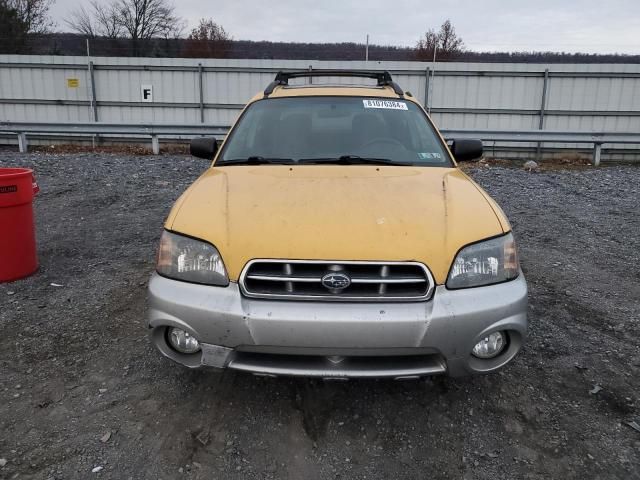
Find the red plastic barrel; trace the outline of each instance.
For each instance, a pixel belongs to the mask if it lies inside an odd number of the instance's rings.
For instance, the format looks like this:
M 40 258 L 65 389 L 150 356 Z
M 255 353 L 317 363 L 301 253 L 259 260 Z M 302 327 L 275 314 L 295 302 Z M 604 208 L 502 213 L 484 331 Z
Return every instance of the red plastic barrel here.
M 0 282 L 7 282 L 25 277 L 35 272 L 38 266 L 35 237 L 33 210 L 33 199 L 39 190 L 32 170 L 24 168 L 0 168 Z

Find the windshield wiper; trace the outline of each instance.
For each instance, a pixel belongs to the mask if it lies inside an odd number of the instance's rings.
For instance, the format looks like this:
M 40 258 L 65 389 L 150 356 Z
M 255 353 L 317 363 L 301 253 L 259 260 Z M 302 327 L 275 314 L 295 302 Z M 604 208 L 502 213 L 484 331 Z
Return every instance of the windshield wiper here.
M 309 158 L 299 159 L 297 163 L 304 164 L 337 164 L 350 165 L 365 164 L 382 165 L 405 166 L 411 166 L 414 164 L 399 162 L 386 158 L 363 157 L 356 155 L 343 155 L 338 157 L 314 158 Z
M 293 159 L 289 158 L 277 158 L 275 157 L 271 158 L 259 156 L 249 156 L 251 157 L 223 160 L 217 163 L 217 166 L 242 165 L 252 165 L 275 164 L 294 164 Z

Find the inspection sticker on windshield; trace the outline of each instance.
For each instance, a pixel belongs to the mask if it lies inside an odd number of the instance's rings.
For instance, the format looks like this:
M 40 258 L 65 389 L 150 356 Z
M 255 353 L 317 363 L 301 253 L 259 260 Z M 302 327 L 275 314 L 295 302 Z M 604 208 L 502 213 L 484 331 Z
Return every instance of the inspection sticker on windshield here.
M 433 152 L 418 152 L 417 154 L 419 159 L 425 160 L 428 159 L 439 159 L 443 158 L 441 153 Z
M 367 99 L 363 99 L 364 108 L 390 109 L 399 110 L 408 110 L 407 104 L 404 102 L 389 100 Z

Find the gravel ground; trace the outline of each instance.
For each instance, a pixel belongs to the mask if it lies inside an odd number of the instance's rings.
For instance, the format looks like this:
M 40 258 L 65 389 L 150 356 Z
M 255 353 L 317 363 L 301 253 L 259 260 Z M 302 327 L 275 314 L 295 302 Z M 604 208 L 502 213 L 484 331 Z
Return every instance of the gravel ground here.
M 410 382 L 356 381 L 344 383 L 283 379 L 262 379 L 234 372 L 188 371 L 162 358 L 149 344 L 144 326 L 146 283 L 153 268 L 155 245 L 172 202 L 206 167 L 208 163 L 183 156 L 138 157 L 103 154 L 19 154 L 0 151 L 0 166 L 34 166 L 42 191 L 36 204 L 41 270 L 36 276 L 0 287 L 0 478 L 43 479 L 177 479 L 374 479 L 428 478 L 433 479 L 640 479 L 640 434 L 626 422 L 640 423 L 640 168 L 618 166 L 532 173 L 503 167 L 475 167 L 470 172 L 500 203 L 513 223 L 530 289 L 530 337 L 524 351 L 500 374 L 459 379 L 436 378 Z

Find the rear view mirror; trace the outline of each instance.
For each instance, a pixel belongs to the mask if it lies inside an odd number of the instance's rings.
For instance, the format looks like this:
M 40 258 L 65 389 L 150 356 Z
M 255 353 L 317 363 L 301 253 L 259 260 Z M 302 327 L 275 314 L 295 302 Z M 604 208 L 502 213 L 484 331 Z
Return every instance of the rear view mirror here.
M 217 140 L 213 137 L 198 137 L 192 139 L 190 145 L 190 152 L 193 156 L 204 159 L 213 160 L 218 148 Z
M 481 157 L 483 152 L 483 145 L 481 140 L 475 139 L 458 139 L 453 141 L 451 148 L 451 152 L 456 160 L 457 161 L 465 161 L 477 159 Z

